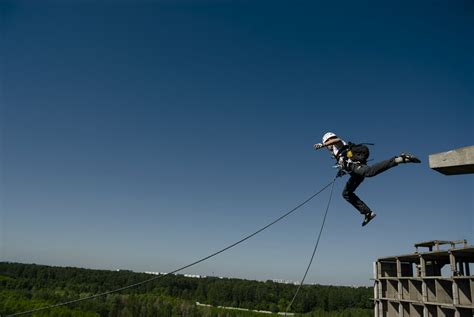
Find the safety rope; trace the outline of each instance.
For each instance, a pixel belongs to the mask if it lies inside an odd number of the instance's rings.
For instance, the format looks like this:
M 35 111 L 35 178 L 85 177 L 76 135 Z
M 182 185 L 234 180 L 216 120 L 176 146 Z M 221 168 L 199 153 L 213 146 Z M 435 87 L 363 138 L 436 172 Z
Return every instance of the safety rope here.
M 318 236 L 317 237 L 316 243 L 314 248 L 309 262 L 303 277 L 294 295 L 285 312 L 285 316 L 286 316 L 298 294 L 304 282 L 308 272 L 312 264 L 316 251 L 318 247 L 321 236 L 325 223 L 332 197 L 334 186 L 335 181 L 338 176 L 336 176 L 332 182 L 331 190 L 323 219 Z
M 247 240 L 268 228 L 291 214 L 314 198 L 334 183 L 334 181 L 332 181 L 317 192 L 312 195 L 304 201 L 289 211 L 255 232 L 224 248 L 198 260 L 168 273 L 164 274 L 133 284 L 109 291 L 65 302 L 17 313 L 7 316 L 17 316 L 24 315 L 72 304 L 93 299 L 122 291 L 139 286 L 178 272 L 193 266 L 211 258 L 230 249 Z

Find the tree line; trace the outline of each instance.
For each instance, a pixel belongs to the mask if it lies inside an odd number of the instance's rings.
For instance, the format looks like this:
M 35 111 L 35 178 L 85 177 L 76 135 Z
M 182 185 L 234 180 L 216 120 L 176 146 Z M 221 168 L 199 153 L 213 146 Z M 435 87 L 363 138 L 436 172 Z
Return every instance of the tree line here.
M 295 291 L 297 286 L 269 281 L 264 282 L 240 279 L 208 277 L 204 278 L 192 278 L 179 275 L 168 275 L 135 288 L 66 306 L 38 313 L 33 316 L 184 316 L 261 316 L 261 314 L 197 306 L 196 301 L 214 306 L 226 306 L 277 312 L 284 312 Z M 72 300 L 105 292 L 150 279 L 152 275 L 128 271 L 117 271 L 97 270 L 67 267 L 55 267 L 31 264 L 0 262 L 0 315 L 5 315 Z M 304 285 L 292 306 L 292 311 L 309 316 L 326 317 L 369 317 L 373 316 L 372 288 L 366 287 L 325 286 L 320 285 Z

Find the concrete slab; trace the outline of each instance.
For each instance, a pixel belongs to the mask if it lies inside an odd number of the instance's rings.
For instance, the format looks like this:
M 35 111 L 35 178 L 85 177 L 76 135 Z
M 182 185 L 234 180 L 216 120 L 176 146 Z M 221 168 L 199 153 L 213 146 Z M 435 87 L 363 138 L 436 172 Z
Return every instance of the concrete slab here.
M 474 173 L 474 145 L 445 152 L 429 155 L 429 164 L 430 168 L 435 170 L 443 174 L 448 175 L 452 175 L 467 174 Z

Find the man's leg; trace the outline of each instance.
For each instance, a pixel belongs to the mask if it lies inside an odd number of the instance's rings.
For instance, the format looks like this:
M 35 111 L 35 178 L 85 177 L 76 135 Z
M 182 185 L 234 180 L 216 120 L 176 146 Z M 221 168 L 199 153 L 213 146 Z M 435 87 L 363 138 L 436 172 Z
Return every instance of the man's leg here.
M 349 163 L 350 167 L 350 171 L 355 174 L 362 177 L 372 177 L 377 175 L 399 164 L 395 162 L 395 157 L 393 157 L 393 158 L 379 162 L 370 166 L 364 165 L 366 164 Z
M 356 174 L 351 173 L 350 177 L 344 188 L 342 195 L 344 199 L 354 206 L 361 214 L 365 215 L 371 212 L 370 208 L 362 201 L 360 199 L 354 192 L 364 179 L 364 177 Z
M 353 173 L 363 177 L 372 177 L 377 175 L 399 164 L 404 163 L 419 163 L 421 162 L 418 158 L 413 155 L 406 153 L 402 153 L 401 155 L 390 158 L 392 159 L 382 161 L 372 165 L 368 166 L 364 164 L 356 163 L 348 163 L 348 169 Z

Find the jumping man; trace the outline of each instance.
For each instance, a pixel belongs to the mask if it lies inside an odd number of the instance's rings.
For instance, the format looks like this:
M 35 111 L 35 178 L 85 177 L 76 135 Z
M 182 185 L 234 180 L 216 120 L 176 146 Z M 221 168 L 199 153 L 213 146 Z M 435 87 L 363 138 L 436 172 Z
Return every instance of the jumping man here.
M 373 177 L 401 163 L 421 163 L 419 159 L 411 154 L 403 153 L 390 159 L 379 162 L 370 166 L 367 165 L 367 159 L 369 155 L 369 149 L 364 145 L 355 145 L 344 141 L 335 134 L 331 132 L 327 132 L 322 139 L 322 143 L 318 143 L 313 146 L 316 150 L 326 147 L 332 153 L 332 157 L 336 159 L 340 171 L 339 176 L 349 172 L 350 177 L 345 186 L 342 196 L 360 212 L 364 217 L 362 226 L 368 224 L 376 215 L 354 192 L 366 177 Z

